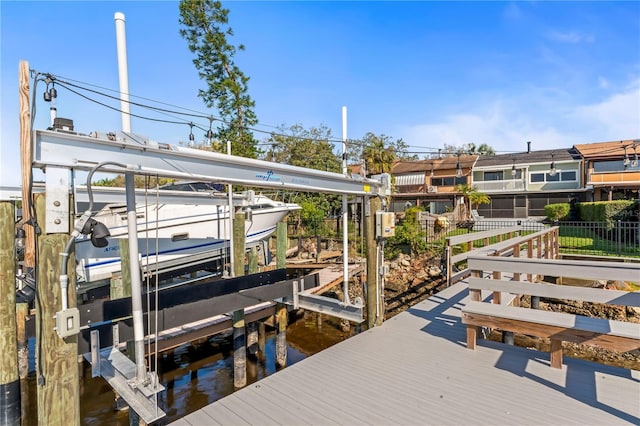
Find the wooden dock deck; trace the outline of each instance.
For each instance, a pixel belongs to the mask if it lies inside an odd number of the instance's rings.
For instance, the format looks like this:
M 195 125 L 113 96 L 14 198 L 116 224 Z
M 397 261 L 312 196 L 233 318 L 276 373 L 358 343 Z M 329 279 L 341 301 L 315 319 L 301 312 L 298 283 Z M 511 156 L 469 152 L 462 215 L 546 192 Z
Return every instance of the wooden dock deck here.
M 480 424 L 503 425 L 547 424 L 556 425 L 595 425 L 640 424 L 640 371 L 623 369 L 565 357 L 562 369 L 549 368 L 548 354 L 483 340 L 474 352 L 465 348 L 465 329 L 461 323 L 460 310 L 469 297 L 464 280 L 373 329 L 364 332 L 263 379 L 173 423 L 178 426 L 199 425 L 322 425 L 326 424 L 349 425 L 371 424 L 382 425 L 418 424 L 423 425 L 472 425 Z

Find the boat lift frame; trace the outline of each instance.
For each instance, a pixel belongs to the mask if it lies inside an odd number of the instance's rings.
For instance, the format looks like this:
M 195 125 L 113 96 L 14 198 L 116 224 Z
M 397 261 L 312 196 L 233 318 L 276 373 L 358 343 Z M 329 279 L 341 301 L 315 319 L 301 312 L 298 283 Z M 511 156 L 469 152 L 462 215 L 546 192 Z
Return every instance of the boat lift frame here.
M 69 233 L 69 193 L 75 189 L 71 176 L 78 171 L 89 171 L 106 159 L 110 162 L 127 165 L 125 169 L 111 165 L 102 166 L 100 172 L 135 174 L 160 177 L 206 181 L 227 184 L 236 184 L 251 187 L 371 197 L 384 197 L 390 195 L 391 183 L 389 174 L 380 175 L 379 180 L 305 168 L 159 143 L 132 133 L 122 132 L 101 136 L 97 134 L 87 135 L 64 131 L 46 130 L 33 130 L 31 167 L 45 170 L 46 212 L 47 231 L 51 233 Z M 138 362 L 133 366 L 130 361 L 111 352 L 98 355 L 98 359 L 111 378 L 120 377 L 111 384 L 117 392 L 128 397 L 148 424 L 163 416 L 163 412 L 152 402 L 152 398 L 161 388 L 153 376 L 150 381 L 137 383 L 135 370 L 139 370 Z M 356 322 L 363 322 L 362 303 L 354 304 L 294 290 L 294 298 L 288 285 L 286 293 L 277 297 L 293 299 L 286 302 L 300 308 L 326 313 Z M 126 189 L 127 205 L 137 197 L 131 184 Z M 348 247 L 344 247 L 344 257 Z

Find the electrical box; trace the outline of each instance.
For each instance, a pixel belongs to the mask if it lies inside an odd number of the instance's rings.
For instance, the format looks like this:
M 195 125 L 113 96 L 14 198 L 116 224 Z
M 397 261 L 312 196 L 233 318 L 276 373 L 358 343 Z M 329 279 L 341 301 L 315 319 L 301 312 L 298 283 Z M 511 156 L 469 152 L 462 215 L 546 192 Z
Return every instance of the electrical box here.
M 386 238 L 395 236 L 395 214 L 392 212 L 376 211 L 376 237 L 381 238 Z
M 70 308 L 65 310 L 57 312 L 55 317 L 56 321 L 56 330 L 58 335 L 62 338 L 78 334 L 80 330 L 80 319 L 79 310 L 76 308 Z

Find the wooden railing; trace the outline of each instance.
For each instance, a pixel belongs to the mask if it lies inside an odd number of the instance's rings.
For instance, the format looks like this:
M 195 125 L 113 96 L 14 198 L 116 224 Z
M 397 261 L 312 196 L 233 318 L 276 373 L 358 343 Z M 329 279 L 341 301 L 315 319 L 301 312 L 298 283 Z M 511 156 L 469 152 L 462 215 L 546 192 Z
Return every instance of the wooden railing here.
M 516 226 L 449 237 L 446 238 L 446 265 L 447 281 L 449 285 L 461 280 L 470 275 L 470 269 L 467 267 L 454 273 L 454 267 L 474 256 L 509 256 L 520 257 L 523 247 L 526 251 L 526 256 L 530 258 L 534 257 L 552 259 L 557 258 L 559 251 L 559 235 L 557 227 L 553 227 L 520 237 L 521 225 Z M 464 252 L 453 254 L 457 246 Z M 480 240 L 483 245 L 478 248 L 473 248 Z M 490 244 L 491 239 L 498 239 L 496 243 Z M 529 281 L 534 277 L 528 277 Z

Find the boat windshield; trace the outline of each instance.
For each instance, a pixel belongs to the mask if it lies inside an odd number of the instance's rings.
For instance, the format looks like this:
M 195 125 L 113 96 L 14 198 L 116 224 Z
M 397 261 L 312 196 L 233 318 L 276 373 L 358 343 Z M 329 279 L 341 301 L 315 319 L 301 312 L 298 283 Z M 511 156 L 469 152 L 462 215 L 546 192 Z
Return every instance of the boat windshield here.
M 176 183 L 164 185 L 159 188 L 165 190 L 187 191 L 192 192 L 201 192 L 222 191 L 224 185 L 207 182 L 176 182 Z

